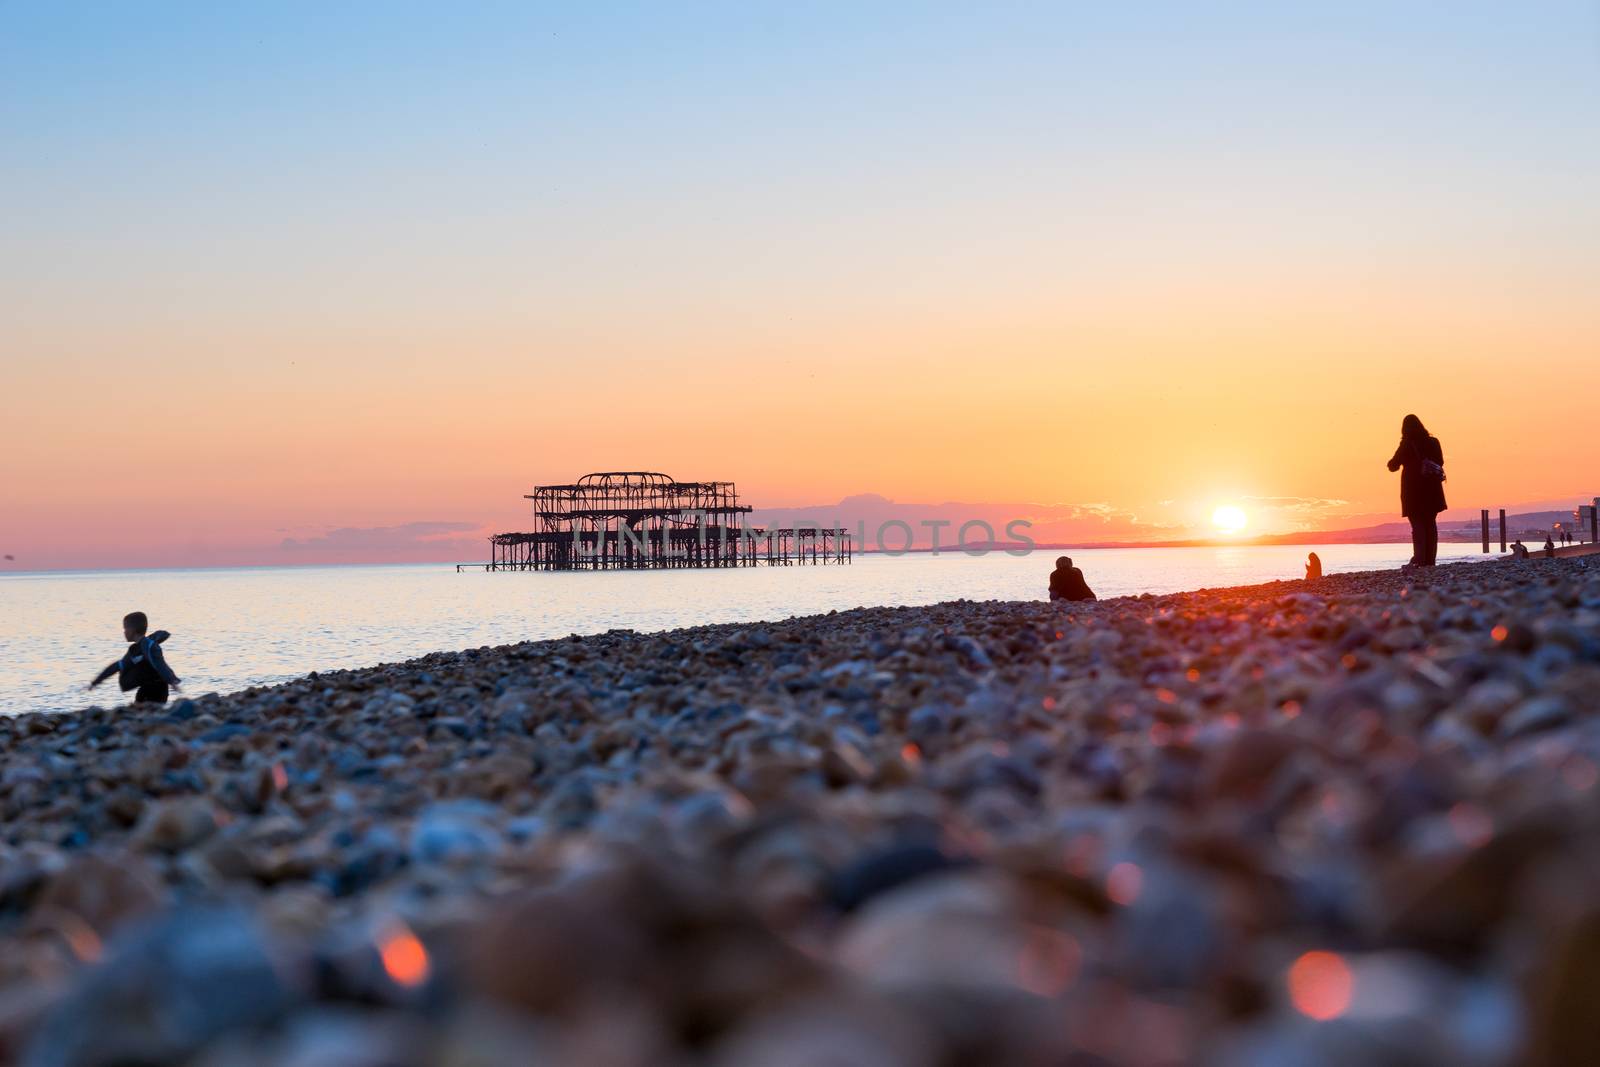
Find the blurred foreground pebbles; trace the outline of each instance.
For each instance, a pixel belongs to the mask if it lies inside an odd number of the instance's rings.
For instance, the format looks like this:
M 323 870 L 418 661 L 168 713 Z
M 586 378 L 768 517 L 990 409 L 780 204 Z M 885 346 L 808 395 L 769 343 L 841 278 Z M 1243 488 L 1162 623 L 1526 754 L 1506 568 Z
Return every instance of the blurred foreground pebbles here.
M 1600 565 L 1593 558 L 1447 567 L 1078 605 L 968 602 L 643 635 L 620 633 L 453 653 L 173 705 L 0 718 L 0 1061 L 43 1067 L 178 1063 L 218 1067 L 473 1067 L 515 1063 L 789 1067 L 939 1064 L 1561 1064 L 1593 1061 L 1600 1026 Z

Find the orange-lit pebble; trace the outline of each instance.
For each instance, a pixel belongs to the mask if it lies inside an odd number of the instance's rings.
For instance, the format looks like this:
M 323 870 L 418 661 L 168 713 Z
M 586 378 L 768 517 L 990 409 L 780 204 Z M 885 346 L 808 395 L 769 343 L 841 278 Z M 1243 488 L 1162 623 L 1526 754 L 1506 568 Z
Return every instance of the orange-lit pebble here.
M 1491 819 L 1480 807 L 1464 802 L 1459 802 L 1450 809 L 1448 817 L 1452 829 L 1458 839 L 1471 848 L 1480 847 L 1489 840 L 1493 832 L 1493 824 Z
M 395 923 L 381 938 L 378 946 L 384 969 L 392 980 L 401 986 L 414 987 L 426 981 L 430 973 L 431 967 L 425 947 L 404 924 Z
M 275 763 L 272 767 L 271 772 L 274 786 L 276 791 L 281 792 L 287 788 L 288 782 L 288 777 L 286 769 L 282 763 Z
M 1064 864 L 1068 871 L 1079 878 L 1088 878 L 1093 868 L 1098 864 L 1101 848 L 1099 840 L 1087 834 L 1074 837 L 1068 844 L 1065 851 Z
M 1348 965 L 1338 954 L 1324 951 L 1312 951 L 1301 955 L 1288 970 L 1287 983 L 1291 1000 L 1297 1010 L 1314 1020 L 1325 1021 L 1337 1018 L 1347 1010 L 1351 1002 L 1354 985 L 1354 977 Z
M 1063 992 L 1075 979 L 1080 965 L 1081 951 L 1076 941 L 1070 936 L 1059 931 L 1036 927 L 1030 932 L 1021 949 L 1018 960 L 1018 984 L 1027 991 L 1039 996 L 1055 996 Z
M 1281 706 L 1281 711 L 1284 716 L 1291 719 L 1297 717 L 1301 711 L 1301 706 L 1298 701 L 1291 699 L 1284 702 Z
M 1042 699 L 1042 707 L 1046 710 L 1054 710 L 1058 704 L 1053 697 L 1047 696 Z
M 1059 640 L 1064 638 L 1064 631 L 1055 631 L 1055 639 Z
M 913 742 L 908 742 L 901 748 L 901 757 L 905 762 L 914 764 L 920 762 L 922 757 L 921 751 L 918 745 Z
M 1594 762 L 1583 757 L 1576 757 L 1565 766 L 1563 775 L 1568 785 L 1576 791 L 1586 791 L 1593 788 L 1600 779 L 1600 773 Z
M 1155 695 L 1157 700 L 1165 704 L 1174 704 L 1177 700 L 1177 695 L 1169 689 L 1163 688 L 1157 688 Z
M 1347 653 L 1341 657 L 1340 663 L 1347 669 L 1352 669 L 1358 665 L 1359 661 L 1357 657 L 1351 653 Z
M 1106 894 L 1115 903 L 1122 906 L 1129 906 L 1137 900 L 1142 887 L 1142 870 L 1134 863 L 1125 861 L 1114 865 L 1109 872 L 1106 879 Z
M 54 917 L 63 937 L 73 953 L 81 963 L 89 964 L 97 962 L 101 957 L 103 949 L 102 942 L 96 931 L 75 913 L 63 910 Z
M 1508 635 L 1508 628 L 1504 625 L 1495 625 L 1491 631 L 1491 637 L 1497 643 L 1505 641 Z
M 1200 681 L 1200 671 L 1196 668 L 1190 668 L 1186 673 L 1187 680 L 1192 683 Z

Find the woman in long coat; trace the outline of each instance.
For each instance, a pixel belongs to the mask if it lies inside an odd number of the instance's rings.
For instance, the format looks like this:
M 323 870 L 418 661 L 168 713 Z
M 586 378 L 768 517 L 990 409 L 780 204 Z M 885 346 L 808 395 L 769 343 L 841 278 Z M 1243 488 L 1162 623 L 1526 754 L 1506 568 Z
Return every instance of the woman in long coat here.
M 1436 565 L 1438 538 L 1437 515 L 1447 508 L 1443 486 L 1445 478 L 1442 448 L 1438 439 L 1430 435 L 1416 415 L 1410 414 L 1403 419 L 1401 442 L 1388 464 L 1389 471 L 1401 470 L 1401 494 L 1402 512 L 1411 524 L 1413 548 L 1412 566 L 1432 566 Z

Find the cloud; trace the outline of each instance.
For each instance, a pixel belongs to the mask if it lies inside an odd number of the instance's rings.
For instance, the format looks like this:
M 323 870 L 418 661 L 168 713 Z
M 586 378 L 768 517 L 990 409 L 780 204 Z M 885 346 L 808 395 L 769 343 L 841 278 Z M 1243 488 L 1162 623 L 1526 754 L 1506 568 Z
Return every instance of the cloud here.
M 279 548 L 293 552 L 389 552 L 450 547 L 468 539 L 461 535 L 480 530 L 480 524 L 471 522 L 439 521 L 420 521 L 390 526 L 336 528 L 318 536 L 303 538 L 284 537 Z M 474 543 L 482 538 L 471 538 Z
M 964 502 L 920 503 L 896 502 L 874 493 L 852 495 L 834 504 L 793 507 L 757 507 L 747 522 L 762 527 L 791 525 L 802 518 L 828 526 L 837 524 L 874 544 L 877 532 L 885 522 L 909 525 L 915 545 L 926 547 L 932 544 L 937 526 L 940 545 L 954 544 L 967 523 L 987 524 L 996 539 L 1008 539 L 1007 526 L 1015 519 L 1032 524 L 1018 529 L 1038 543 L 1132 540 L 1155 537 L 1181 528 L 1174 524 L 1145 522 L 1135 513 L 1103 501 L 1079 502 Z M 989 538 L 979 525 L 966 534 L 972 541 Z M 904 532 L 892 535 L 904 539 Z
M 1029 502 L 1019 505 L 987 504 L 974 506 L 989 508 L 1009 508 L 1014 511 L 1028 515 L 1064 519 L 1078 519 L 1087 518 L 1108 521 L 1119 518 L 1137 521 L 1133 512 L 1117 508 L 1105 502 L 1073 503 L 1059 502 Z
M 1290 496 L 1245 496 L 1242 500 L 1260 506 L 1304 513 L 1324 511 L 1349 506 L 1349 501 L 1330 498 L 1317 498 Z
M 1018 514 L 1037 523 L 1069 523 L 1079 521 L 1117 528 L 1119 532 L 1129 534 L 1150 534 L 1187 528 L 1184 523 L 1173 521 L 1165 522 L 1142 519 L 1138 512 L 1104 502 L 1072 503 L 1059 502 L 1047 503 L 1030 502 L 1013 508 Z M 1080 536 L 1094 531 L 1078 530 Z M 985 505 L 991 508 L 1004 505 Z M 1172 502 L 1162 502 L 1163 507 Z

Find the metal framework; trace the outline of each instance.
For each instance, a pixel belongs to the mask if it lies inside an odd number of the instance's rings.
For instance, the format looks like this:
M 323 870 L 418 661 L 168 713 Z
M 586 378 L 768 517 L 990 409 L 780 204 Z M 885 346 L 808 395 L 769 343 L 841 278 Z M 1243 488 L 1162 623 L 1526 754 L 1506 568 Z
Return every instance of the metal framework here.
M 850 533 L 839 529 L 801 526 L 766 529 L 745 525 L 744 518 L 753 508 L 740 504 L 732 481 L 681 482 L 658 472 L 600 472 L 586 475 L 571 484 L 539 486 L 524 497 L 534 503 L 535 531 L 498 534 L 490 538 L 491 555 L 487 570 L 651 569 L 849 563 L 853 555 Z

